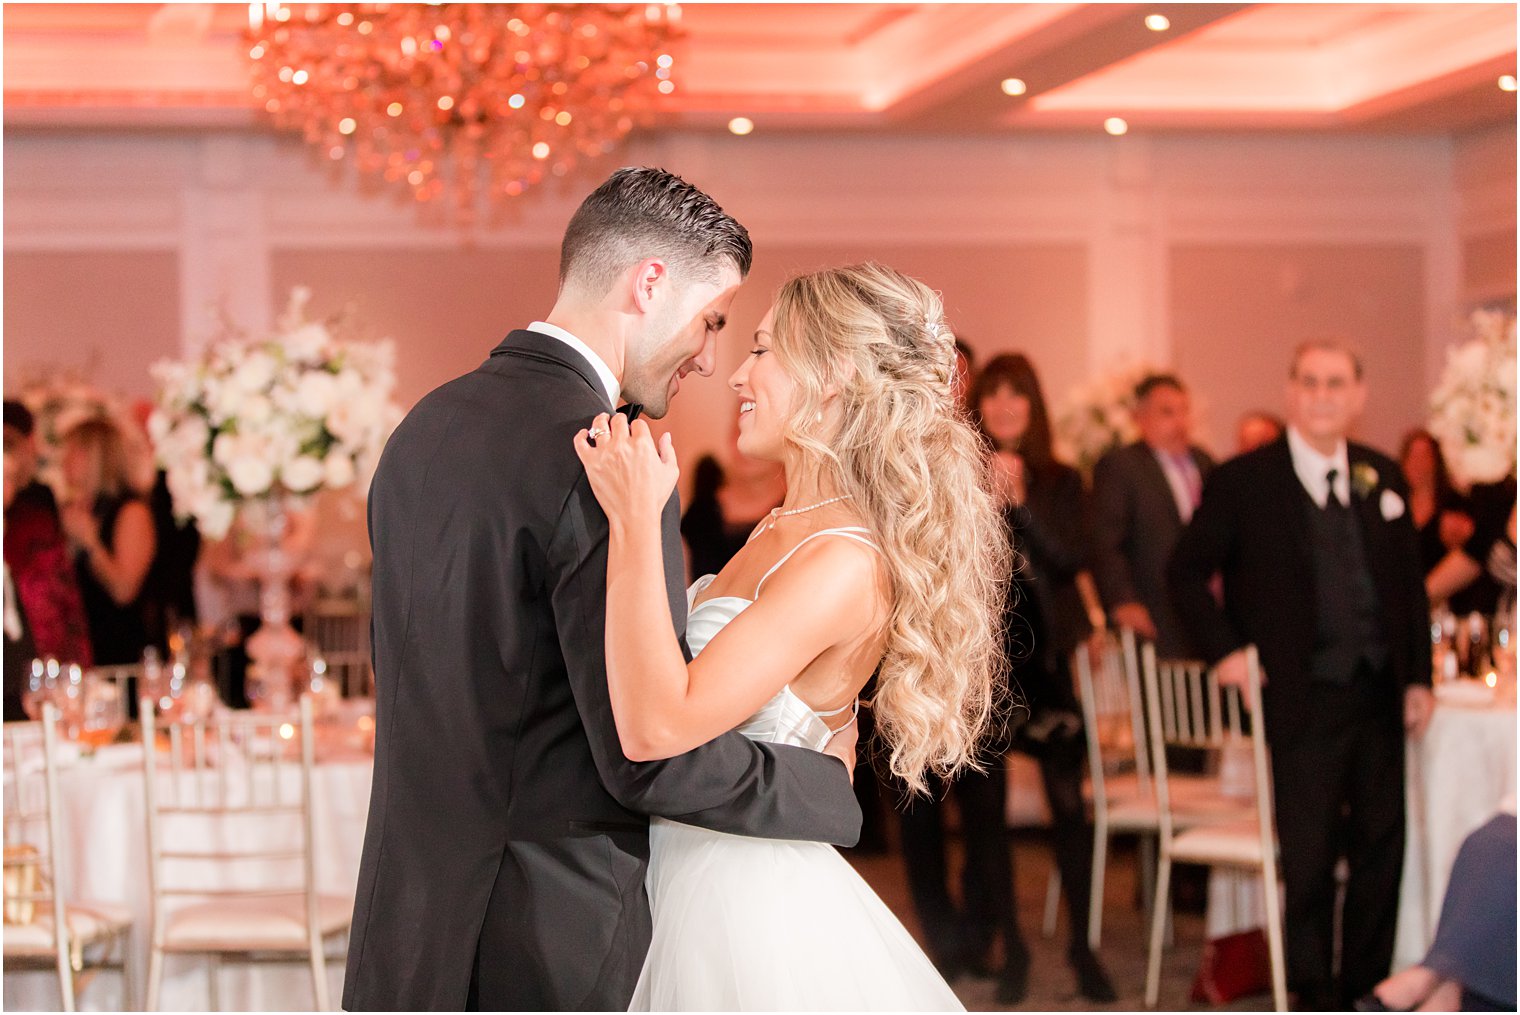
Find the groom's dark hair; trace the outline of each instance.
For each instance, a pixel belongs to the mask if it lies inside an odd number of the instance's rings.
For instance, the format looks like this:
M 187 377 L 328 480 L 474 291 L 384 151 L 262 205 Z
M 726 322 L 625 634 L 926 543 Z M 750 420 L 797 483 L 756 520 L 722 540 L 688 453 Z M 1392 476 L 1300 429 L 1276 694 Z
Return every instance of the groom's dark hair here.
M 752 245 L 746 228 L 726 213 L 709 195 L 672 173 L 659 168 L 633 167 L 619 169 L 584 201 L 569 222 L 562 244 L 559 278 L 561 289 L 569 282 L 596 296 L 605 294 L 620 273 L 646 257 L 662 257 L 681 281 L 716 281 L 724 258 L 732 263 L 742 277 L 747 276 L 752 262 Z

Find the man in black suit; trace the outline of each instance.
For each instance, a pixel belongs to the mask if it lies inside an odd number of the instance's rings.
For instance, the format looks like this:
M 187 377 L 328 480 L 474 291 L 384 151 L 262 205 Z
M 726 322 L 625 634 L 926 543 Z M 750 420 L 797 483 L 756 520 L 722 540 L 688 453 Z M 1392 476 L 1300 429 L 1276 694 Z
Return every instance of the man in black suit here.
M 1093 571 L 1102 601 L 1115 625 L 1130 628 L 1143 638 L 1155 641 L 1161 658 L 1182 658 L 1194 654 L 1171 606 L 1166 587 L 1166 568 L 1177 539 L 1198 504 L 1205 476 L 1213 466 L 1212 458 L 1191 443 L 1191 401 L 1179 378 L 1168 374 L 1149 375 L 1137 385 L 1135 417 L 1141 440 L 1108 453 L 1095 467 L 1093 479 Z
M 559 296 L 547 320 L 508 335 L 479 368 L 423 397 L 388 441 L 368 503 L 374 559 L 373 641 L 377 691 L 377 735 L 373 793 L 359 879 L 344 998 L 345 1009 L 619 1010 L 626 1008 L 647 950 L 651 921 L 644 885 L 652 813 L 737 834 L 853 843 L 861 820 L 840 758 L 750 741 L 732 732 L 669 762 L 632 764 L 621 751 L 609 703 L 603 655 L 608 527 L 572 446 L 573 434 L 624 399 L 661 418 L 685 374 L 712 372 L 715 340 L 752 257 L 748 233 L 700 190 L 659 169 L 623 169 L 587 198 L 570 222 L 562 247 Z M 665 511 L 666 570 L 673 623 L 685 630 L 677 499 Z
M 1432 709 L 1428 608 L 1404 481 L 1394 461 L 1345 437 L 1367 399 L 1360 362 L 1345 346 L 1323 341 L 1301 345 L 1294 358 L 1287 391 L 1289 427 L 1283 438 L 1220 466 L 1209 478 L 1201 504 L 1176 549 L 1169 572 L 1174 603 L 1204 659 L 1218 664 L 1221 681 L 1240 684 L 1245 680 L 1244 646 L 1257 645 L 1263 667 L 1265 720 L 1276 789 L 1276 818 L 1285 887 L 1288 981 L 1304 1008 L 1344 1009 L 1387 975 L 1391 963 L 1404 841 L 1404 736 L 1422 734 Z M 1348 861 L 1338 984 L 1332 972 L 1335 866 L 1342 853 Z M 1215 572 L 1223 576 L 1223 608 L 1208 587 Z

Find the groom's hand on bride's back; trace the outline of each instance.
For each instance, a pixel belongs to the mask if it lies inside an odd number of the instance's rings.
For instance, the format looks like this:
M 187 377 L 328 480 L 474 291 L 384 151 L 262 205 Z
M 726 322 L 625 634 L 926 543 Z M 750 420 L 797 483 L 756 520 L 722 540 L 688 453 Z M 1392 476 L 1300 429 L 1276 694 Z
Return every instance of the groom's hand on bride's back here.
M 836 758 L 845 764 L 852 785 L 856 757 L 858 734 L 858 723 L 853 723 L 835 733 L 824 748 L 824 753 Z

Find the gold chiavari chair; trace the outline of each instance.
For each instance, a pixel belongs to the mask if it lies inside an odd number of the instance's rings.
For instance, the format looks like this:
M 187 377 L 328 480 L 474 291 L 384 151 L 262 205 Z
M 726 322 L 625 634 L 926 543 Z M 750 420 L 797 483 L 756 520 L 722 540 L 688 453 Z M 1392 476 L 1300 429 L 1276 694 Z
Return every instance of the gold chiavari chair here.
M 3 951 L 6 973 L 49 968 L 56 970 L 63 1011 L 75 1011 L 76 977 L 86 969 L 114 969 L 121 977 L 123 1006 L 129 1008 L 135 1002 L 128 967 L 132 916 L 123 909 L 105 904 L 67 903 L 59 875 L 66 866 L 65 843 L 61 830 L 58 781 L 60 710 L 47 701 L 42 720 L 4 724 L 4 908 Z
M 353 897 L 320 893 L 316 886 L 311 805 L 314 744 L 311 700 L 303 695 L 296 715 L 225 713 L 208 719 L 167 725 L 167 760 L 157 758 L 159 731 L 150 703 L 142 702 L 152 915 L 147 1008 L 156 1011 L 166 954 L 203 954 L 208 957 L 211 1008 L 218 1009 L 218 972 L 222 962 L 274 962 L 310 965 L 316 1010 L 330 1010 L 326 963 L 340 960 L 326 953 L 327 941 L 346 936 L 352 916 Z
M 1160 811 L 1160 853 L 1147 974 L 1146 1005 L 1154 1009 L 1158 1000 L 1161 951 L 1167 921 L 1171 867 L 1175 863 L 1230 866 L 1260 873 L 1264 891 L 1264 908 L 1275 1010 L 1286 1011 L 1285 963 L 1272 786 L 1262 718 L 1260 668 L 1255 645 L 1247 648 L 1248 680 L 1245 688 L 1223 687 L 1216 672 L 1195 661 L 1156 661 L 1153 645 L 1145 645 L 1142 655 L 1151 756 Z M 1255 798 L 1249 816 L 1236 821 L 1182 828 L 1175 820 L 1166 755 L 1167 745 L 1218 751 L 1237 746 L 1248 747 L 1253 758 Z

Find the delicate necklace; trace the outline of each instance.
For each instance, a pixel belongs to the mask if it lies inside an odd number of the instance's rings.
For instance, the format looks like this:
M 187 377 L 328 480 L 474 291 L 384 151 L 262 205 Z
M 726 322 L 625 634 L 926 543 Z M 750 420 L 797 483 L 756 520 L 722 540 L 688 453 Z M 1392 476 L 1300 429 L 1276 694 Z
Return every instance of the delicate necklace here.
M 802 514 L 841 501 L 852 499 L 852 495 L 847 494 L 827 499 L 807 506 L 783 511 L 778 507 L 771 511 L 765 526 L 766 530 L 772 529 L 780 517 Z

